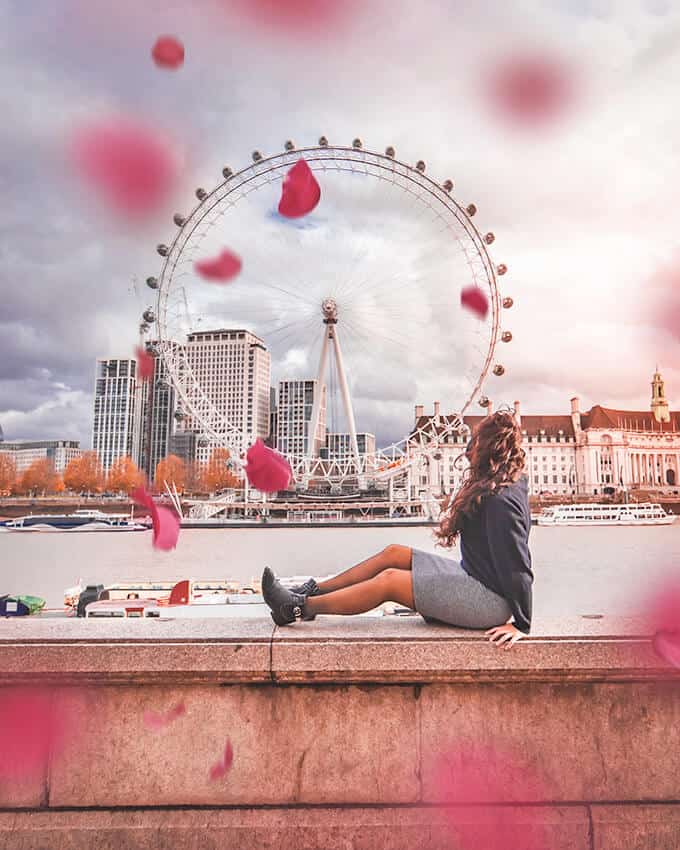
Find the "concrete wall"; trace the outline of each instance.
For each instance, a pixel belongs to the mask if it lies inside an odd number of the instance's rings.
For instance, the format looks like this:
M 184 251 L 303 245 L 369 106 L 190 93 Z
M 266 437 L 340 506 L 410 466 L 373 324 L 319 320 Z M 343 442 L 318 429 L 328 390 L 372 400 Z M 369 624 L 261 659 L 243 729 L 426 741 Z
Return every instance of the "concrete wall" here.
M 453 755 L 462 744 L 473 750 L 494 743 L 514 753 L 512 765 L 482 764 L 482 787 L 492 789 L 492 807 L 519 824 L 531 850 L 532 837 L 545 836 L 546 850 L 676 850 L 680 845 L 680 674 L 655 657 L 643 626 L 633 621 L 584 620 L 536 624 L 533 636 L 507 651 L 490 646 L 480 633 L 425 625 L 420 619 L 327 617 L 279 630 L 265 620 L 201 621 L 5 621 L 0 624 L 0 689 L 37 681 L 53 686 L 52 711 L 69 725 L 66 737 L 30 777 L 8 780 L 0 769 L 0 848 L 53 850 L 91 848 L 268 848 L 465 849 L 450 828 L 451 800 L 455 800 L 457 823 L 477 825 L 490 814 Z M 161 730 L 147 729 L 144 712 L 165 713 L 180 703 L 187 711 Z M 233 747 L 234 763 L 224 777 L 212 780 L 209 769 L 221 757 L 228 737 Z M 528 771 L 541 779 L 534 787 L 516 780 Z

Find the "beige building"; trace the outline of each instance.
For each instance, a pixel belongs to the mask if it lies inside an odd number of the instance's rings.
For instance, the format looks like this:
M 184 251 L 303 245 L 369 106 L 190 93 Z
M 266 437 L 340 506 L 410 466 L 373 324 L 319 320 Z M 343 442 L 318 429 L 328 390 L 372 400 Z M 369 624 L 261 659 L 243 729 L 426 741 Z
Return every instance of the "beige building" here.
M 650 489 L 671 491 L 680 489 L 680 412 L 671 412 L 665 393 L 664 382 L 658 370 L 653 375 L 650 409 L 646 411 L 626 411 L 595 405 L 586 412 L 581 411 L 578 397 L 571 398 L 571 413 L 560 415 L 522 415 L 519 401 L 514 402 L 515 413 L 522 430 L 530 494 L 584 495 L 595 496 L 620 490 Z M 465 416 L 466 434 L 439 437 L 439 451 L 422 463 L 412 484 L 416 493 L 447 493 L 459 487 L 466 464 L 464 450 L 470 434 L 484 416 Z M 439 406 L 436 402 L 434 413 L 425 417 L 422 406 L 416 406 L 416 428 L 425 428 L 435 438 L 445 430 L 445 418 L 440 415 Z
M 71 460 L 81 456 L 82 452 L 79 441 L 63 440 L 47 440 L 45 441 L 24 441 L 0 442 L 0 453 L 9 454 L 15 462 L 17 475 L 20 475 L 35 462 L 46 459 L 50 461 L 56 473 L 62 476 L 66 467 Z

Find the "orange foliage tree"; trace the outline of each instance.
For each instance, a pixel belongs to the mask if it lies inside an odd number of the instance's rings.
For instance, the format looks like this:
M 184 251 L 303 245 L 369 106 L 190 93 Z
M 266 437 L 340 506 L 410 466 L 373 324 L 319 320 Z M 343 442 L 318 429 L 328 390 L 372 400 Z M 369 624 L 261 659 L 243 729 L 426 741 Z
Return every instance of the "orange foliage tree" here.
M 56 486 L 58 479 L 51 461 L 47 458 L 43 458 L 35 461 L 23 472 L 19 480 L 18 489 L 21 493 L 30 494 L 42 494 L 56 491 Z
M 163 459 L 157 464 L 154 482 L 157 490 L 164 491 L 166 482 L 171 487 L 174 485 L 179 492 L 185 491 L 187 476 L 186 464 L 180 457 L 170 454 Z
M 16 489 L 17 482 L 16 479 L 16 464 L 12 455 L 7 452 L 0 451 L 0 493 L 10 493 Z
M 107 478 L 107 489 L 114 492 L 124 492 L 129 493 L 145 483 L 145 476 L 139 469 L 130 456 L 123 456 L 114 461 L 109 470 Z
M 72 491 L 85 492 L 101 492 L 104 484 L 104 476 L 98 455 L 93 451 L 88 451 L 70 461 L 66 468 L 63 476 L 65 487 Z
M 209 461 L 203 468 L 201 472 L 201 483 L 203 488 L 209 492 L 214 492 L 222 489 L 240 487 L 241 481 L 231 471 L 228 465 L 230 454 L 227 448 L 215 448 L 212 453 Z

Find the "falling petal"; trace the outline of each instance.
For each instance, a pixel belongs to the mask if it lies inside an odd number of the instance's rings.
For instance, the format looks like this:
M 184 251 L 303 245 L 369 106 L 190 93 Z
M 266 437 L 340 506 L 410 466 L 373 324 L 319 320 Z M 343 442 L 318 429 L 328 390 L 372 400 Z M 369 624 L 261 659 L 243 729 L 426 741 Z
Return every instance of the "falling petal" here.
M 55 714 L 54 695 L 50 688 L 42 686 L 0 688 L 0 781 L 39 774 L 46 768 L 48 757 L 61 751 L 67 731 L 66 716 Z
M 142 380 L 148 380 L 152 378 L 154 373 L 154 357 L 148 353 L 143 347 L 137 347 L 135 351 L 137 362 L 137 375 Z
M 160 67 L 174 70 L 180 67 L 184 62 L 185 50 L 183 44 L 175 37 L 166 35 L 158 38 L 152 49 L 151 55 L 156 65 Z
M 166 507 L 157 506 L 151 496 L 145 488 L 139 487 L 132 494 L 133 501 L 147 508 L 151 514 L 153 530 L 153 547 L 168 551 L 176 547 L 180 526 L 180 519 L 174 511 Z
M 200 260 L 195 263 L 195 270 L 199 275 L 208 280 L 225 282 L 229 281 L 238 275 L 241 270 L 242 262 L 240 258 L 235 254 L 227 249 L 225 249 L 216 258 Z
M 231 767 L 233 760 L 233 749 L 230 740 L 227 739 L 223 758 L 212 766 L 210 770 L 210 777 L 211 781 L 214 781 L 225 776 Z
M 677 668 L 680 668 L 680 631 L 670 632 L 672 631 L 661 631 L 656 633 L 653 639 L 653 646 L 656 653 L 667 662 Z
M 233 9 L 259 28 L 284 32 L 298 39 L 312 36 L 321 32 L 325 34 L 337 34 L 343 26 L 348 24 L 359 6 L 357 0 L 289 0 L 226 0 Z
M 282 187 L 282 193 L 278 208 L 279 214 L 287 218 L 298 218 L 308 214 L 316 207 L 320 199 L 321 191 L 319 185 L 307 163 L 304 159 L 300 159 L 288 172 L 284 179 Z
M 573 83 L 566 67 L 556 60 L 545 56 L 516 56 L 503 61 L 493 68 L 488 77 L 488 91 L 492 103 L 504 118 L 517 124 L 532 125 L 542 124 L 554 119 L 562 113 L 573 97 Z
M 79 128 L 73 137 L 70 152 L 73 163 L 80 176 L 111 210 L 121 216 L 144 218 L 156 213 L 168 200 L 178 181 L 179 163 L 169 145 L 157 132 L 125 118 L 92 123 Z
M 489 306 L 487 297 L 483 291 L 478 287 L 474 286 L 470 286 L 462 290 L 461 295 L 461 302 L 462 306 L 468 309 L 483 320 L 487 315 Z
M 292 476 L 291 468 L 287 460 L 277 452 L 265 446 L 262 440 L 257 440 L 255 444 L 248 449 L 247 456 L 247 464 L 245 468 L 249 483 L 258 490 L 269 493 L 286 489 Z
M 179 703 L 164 714 L 149 710 L 144 712 L 144 722 L 148 729 L 158 730 L 167 726 L 175 720 L 186 713 L 186 708 L 184 703 Z

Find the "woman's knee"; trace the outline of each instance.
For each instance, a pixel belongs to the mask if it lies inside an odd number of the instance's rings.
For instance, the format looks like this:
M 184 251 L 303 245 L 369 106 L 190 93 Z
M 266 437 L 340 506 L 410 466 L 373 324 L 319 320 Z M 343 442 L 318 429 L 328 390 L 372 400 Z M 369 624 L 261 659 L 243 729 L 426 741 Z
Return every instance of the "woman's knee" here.
M 404 572 L 398 568 L 393 568 L 389 567 L 382 570 L 372 579 L 383 586 L 392 586 Z
M 389 565 L 389 567 L 395 567 L 398 569 L 411 569 L 411 563 L 412 551 L 410 547 L 397 544 L 389 544 L 384 548 L 383 553 L 385 560 Z

